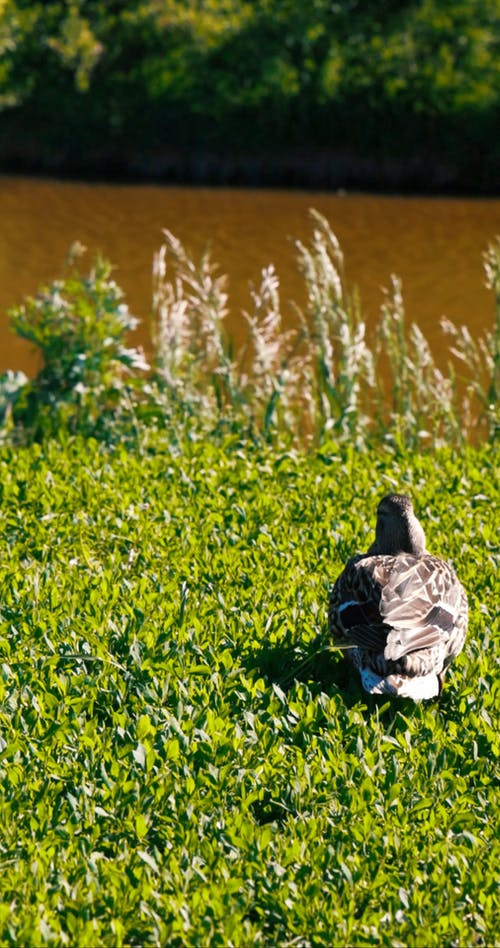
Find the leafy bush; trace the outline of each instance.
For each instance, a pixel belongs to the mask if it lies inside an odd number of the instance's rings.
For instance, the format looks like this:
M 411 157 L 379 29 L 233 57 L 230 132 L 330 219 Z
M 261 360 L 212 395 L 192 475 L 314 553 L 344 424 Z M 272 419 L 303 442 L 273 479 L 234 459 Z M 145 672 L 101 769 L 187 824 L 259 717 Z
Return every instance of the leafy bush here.
M 386 182 L 391 164 L 393 185 L 402 174 L 409 185 L 495 189 L 499 156 L 495 133 L 498 122 L 498 36 L 499 0 L 402 2 L 380 4 L 318 0 L 306 5 L 300 0 L 226 0 L 189 4 L 168 0 L 112 4 L 99 0 L 41 3 L 7 0 L 0 6 L 0 106 L 5 154 L 48 166 L 95 170 L 100 161 L 125 171 L 155 168 L 160 155 L 172 175 L 196 174 L 191 154 L 222 153 L 239 162 L 242 175 L 249 155 L 274 156 L 278 153 L 305 154 L 301 172 L 313 171 L 325 148 L 337 158 L 348 155 L 364 161 L 365 179 Z M 214 174 L 223 174 L 217 161 Z
M 140 350 L 125 345 L 127 334 L 137 326 L 137 320 L 131 316 L 120 289 L 111 277 L 111 265 L 99 259 L 86 279 L 74 267 L 74 252 L 68 260 L 72 271 L 62 280 L 57 280 L 11 312 L 12 327 L 17 334 L 35 345 L 41 358 L 42 366 L 33 382 L 21 381 L 25 383 L 11 394 L 14 422 L 24 427 L 35 437 L 56 433 L 61 427 L 94 434 L 119 412 L 126 411 L 132 373 L 149 369 Z

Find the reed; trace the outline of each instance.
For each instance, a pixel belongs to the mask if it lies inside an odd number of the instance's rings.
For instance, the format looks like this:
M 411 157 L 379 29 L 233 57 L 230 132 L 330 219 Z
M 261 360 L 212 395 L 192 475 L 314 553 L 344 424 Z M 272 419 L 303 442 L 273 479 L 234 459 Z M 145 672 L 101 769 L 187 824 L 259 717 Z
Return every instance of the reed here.
M 274 433 L 320 445 L 326 438 L 358 444 L 380 441 L 416 448 L 424 444 L 442 445 L 494 439 L 498 431 L 498 396 L 500 384 L 500 244 L 492 244 L 485 255 L 486 284 L 496 295 L 497 322 L 492 331 L 475 340 L 468 328 L 443 319 L 443 331 L 451 337 L 449 364 L 439 367 L 420 327 L 406 320 L 401 281 L 393 275 L 383 301 L 372 348 L 367 344 L 367 331 L 356 294 L 346 288 L 342 249 L 326 218 L 312 210 L 313 232 L 309 245 L 296 241 L 298 263 L 306 284 L 307 300 L 304 312 L 297 308 L 299 328 L 285 331 L 280 303 L 278 275 L 272 265 L 262 271 L 260 287 L 251 290 L 251 310 L 243 312 L 249 336 L 241 351 L 234 355 L 224 325 L 228 302 L 224 277 L 217 276 L 207 254 L 197 266 L 175 236 L 165 231 L 166 241 L 154 261 L 153 362 L 167 394 L 199 409 L 199 417 L 213 424 L 224 419 L 268 438 Z
M 407 326 L 403 299 L 401 280 L 392 274 L 390 291 L 386 289 L 377 332 L 376 360 L 378 384 L 378 411 L 377 422 L 379 434 L 385 429 L 387 439 L 414 448 L 429 440 L 437 444 L 462 443 L 464 439 L 463 416 L 453 378 L 444 374 L 436 364 L 429 344 L 420 328 L 414 322 Z M 388 378 L 388 384 L 384 384 L 384 378 Z
M 170 231 L 164 230 L 165 242 L 155 256 L 153 264 L 153 309 L 152 334 L 154 375 L 165 402 L 169 397 L 207 418 L 226 410 L 227 404 L 236 405 L 238 390 L 234 376 L 235 366 L 230 353 L 230 346 L 223 325 L 227 312 L 226 276 L 217 274 L 217 269 L 206 252 L 198 264 L 193 261 L 180 241 Z M 174 272 L 172 280 L 167 277 L 167 257 L 172 262 Z
M 354 298 L 350 297 L 345 287 L 343 255 L 338 241 L 325 218 L 315 211 L 311 211 L 314 226 L 312 240 L 309 247 L 297 241 L 298 261 L 305 280 L 307 292 L 307 308 L 302 317 L 306 346 L 307 382 L 308 386 L 307 401 L 311 409 L 312 428 L 319 438 L 330 432 L 340 439 L 347 438 L 357 440 L 366 436 L 371 420 L 364 410 L 367 404 L 367 391 L 374 386 L 374 359 L 365 341 L 366 327 Z
M 301 334 L 295 329 L 284 330 L 280 306 L 279 278 L 272 264 L 262 270 L 259 288 L 251 287 L 252 312 L 244 311 L 243 315 L 248 325 L 248 339 L 240 359 L 241 372 L 240 380 L 243 396 L 240 403 L 246 408 L 247 418 L 253 428 L 261 429 L 267 438 L 275 428 L 294 428 L 297 407 L 304 382 L 303 361 L 299 352 Z
M 446 318 L 442 320 L 443 330 L 450 335 L 452 342 L 450 352 L 460 364 L 461 370 L 459 381 L 464 394 L 461 400 L 462 415 L 466 430 L 470 433 L 474 428 L 481 439 L 492 440 L 498 436 L 500 426 L 499 409 L 500 381 L 500 238 L 488 247 L 483 257 L 487 288 L 493 291 L 495 297 L 496 321 L 494 328 L 475 339 L 466 326 L 458 327 Z
M 296 242 L 298 263 L 306 285 L 306 304 L 303 312 L 297 307 L 297 328 L 284 330 L 277 274 L 272 264 L 263 269 L 258 287 L 251 287 L 249 309 L 242 314 L 248 330 L 246 342 L 236 353 L 225 324 L 229 308 L 227 281 L 205 252 L 198 263 L 171 231 L 164 231 L 164 242 L 154 259 L 151 328 L 151 358 L 148 364 L 140 351 L 127 346 L 127 333 L 136 325 L 111 274 L 111 265 L 100 260 L 86 278 L 77 271 L 73 254 L 68 276 L 45 288 L 11 313 L 14 330 L 40 348 L 42 367 L 34 381 L 7 372 L 0 381 L 0 411 L 4 417 L 3 437 L 14 428 L 18 436 L 37 437 L 63 430 L 120 438 L 149 425 L 167 426 L 173 437 L 187 426 L 193 436 L 229 428 L 243 437 L 318 445 L 331 441 L 362 447 L 378 442 L 411 449 L 496 439 L 499 427 L 498 400 L 500 385 L 500 241 L 489 246 L 484 258 L 487 284 L 496 300 L 496 325 L 476 339 L 468 328 L 443 319 L 443 330 L 451 340 L 447 365 L 438 365 L 421 329 L 406 319 L 401 281 L 393 275 L 382 304 L 371 348 L 357 295 L 346 286 L 342 249 L 326 218 L 312 210 L 313 231 L 310 243 Z

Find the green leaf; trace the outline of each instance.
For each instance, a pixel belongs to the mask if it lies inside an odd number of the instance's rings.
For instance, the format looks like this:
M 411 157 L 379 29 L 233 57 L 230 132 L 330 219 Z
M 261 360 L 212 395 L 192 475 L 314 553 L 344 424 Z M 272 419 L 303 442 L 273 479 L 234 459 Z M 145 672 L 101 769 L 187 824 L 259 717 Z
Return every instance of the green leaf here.
M 147 835 L 148 830 L 148 826 L 144 815 L 141 813 L 136 815 L 135 822 L 136 833 L 139 839 L 141 839 Z

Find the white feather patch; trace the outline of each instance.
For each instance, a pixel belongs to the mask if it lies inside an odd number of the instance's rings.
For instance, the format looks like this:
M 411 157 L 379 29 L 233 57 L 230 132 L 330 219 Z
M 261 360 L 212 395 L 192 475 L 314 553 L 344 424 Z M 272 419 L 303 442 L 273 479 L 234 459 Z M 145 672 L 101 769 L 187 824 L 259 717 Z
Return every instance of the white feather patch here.
M 434 698 L 438 696 L 440 691 L 438 678 L 436 674 L 428 674 L 424 676 L 407 677 L 395 674 L 382 677 L 366 667 L 360 670 L 363 688 L 370 693 L 410 698 L 416 701 Z

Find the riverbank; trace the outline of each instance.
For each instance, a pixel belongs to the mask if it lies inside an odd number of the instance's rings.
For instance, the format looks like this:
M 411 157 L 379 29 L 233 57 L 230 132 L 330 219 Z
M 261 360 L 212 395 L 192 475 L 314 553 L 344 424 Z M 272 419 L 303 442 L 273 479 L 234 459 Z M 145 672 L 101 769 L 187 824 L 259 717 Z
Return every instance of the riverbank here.
M 260 282 L 262 268 L 272 263 L 277 271 L 284 332 L 297 326 L 296 306 L 304 309 L 307 293 L 298 263 L 295 241 L 309 241 L 311 204 L 330 221 L 343 250 L 349 291 L 358 293 L 369 339 L 373 340 L 384 295 L 382 288 L 389 286 L 391 273 L 397 274 L 402 282 L 407 323 L 417 322 L 428 341 L 437 364 L 445 370 L 449 357 L 449 337 L 443 333 L 439 322 L 444 314 L 457 325 L 466 325 L 476 339 L 492 328 L 494 306 L 491 294 L 484 286 L 483 253 L 500 229 L 500 200 L 398 196 L 261 189 L 106 184 L 35 177 L 11 176 L 0 178 L 0 372 L 13 367 L 33 375 L 36 369 L 30 347 L 9 330 L 8 310 L 62 273 L 69 248 L 76 238 L 87 247 L 89 262 L 99 253 L 111 260 L 131 311 L 142 320 L 133 338 L 150 353 L 151 271 L 153 256 L 161 244 L 163 227 L 171 229 L 198 260 L 207 247 L 220 272 L 227 275 L 229 311 L 224 321 L 235 352 L 244 343 L 247 331 L 243 312 L 253 306 L 250 288 Z
M 336 191 L 353 190 L 376 193 L 433 196 L 497 196 L 500 192 L 497 170 L 492 161 L 477 155 L 466 163 L 455 154 L 451 155 L 418 148 L 401 156 L 354 150 L 349 147 L 315 147 L 309 143 L 305 147 L 235 151 L 230 149 L 208 150 L 201 148 L 152 148 L 147 141 L 135 146 L 130 142 L 109 142 L 104 139 L 85 144 L 83 148 L 73 142 L 40 145 L 40 138 L 19 129 L 4 116 L 0 121 L 4 133 L 0 141 L 0 173 L 44 175 L 84 180 L 192 185 L 301 189 Z
M 496 324 L 478 337 L 444 317 L 440 327 L 448 339 L 448 365 L 439 365 L 419 324 L 407 321 L 400 279 L 393 275 L 383 300 L 377 324 L 368 331 L 357 297 L 345 284 L 343 251 L 325 216 L 311 210 L 313 230 L 310 242 L 296 241 L 297 261 L 304 282 L 305 309 L 296 313 L 295 326 L 286 328 L 282 314 L 278 275 L 272 263 L 262 269 L 260 281 L 251 291 L 251 307 L 243 313 L 247 332 L 238 346 L 226 326 L 229 299 L 226 280 L 205 251 L 197 261 L 173 232 L 164 230 L 164 242 L 153 261 L 153 296 L 148 357 L 130 343 L 130 334 L 138 326 L 113 275 L 113 264 L 99 256 L 85 277 L 78 261 L 86 249 L 79 243 L 72 245 L 63 278 L 46 285 L 11 311 L 11 325 L 16 335 L 32 344 L 38 352 L 40 369 L 33 379 L 7 372 L 2 377 L 2 411 L 21 440 L 57 432 L 62 428 L 113 438 L 127 437 L 142 418 L 199 432 L 230 429 L 258 439 L 320 445 L 329 436 L 354 445 L 398 444 L 413 448 L 428 443 L 437 446 L 494 440 L 498 435 L 498 395 L 500 388 L 500 245 L 493 241 L 484 256 L 485 285 L 495 295 Z

